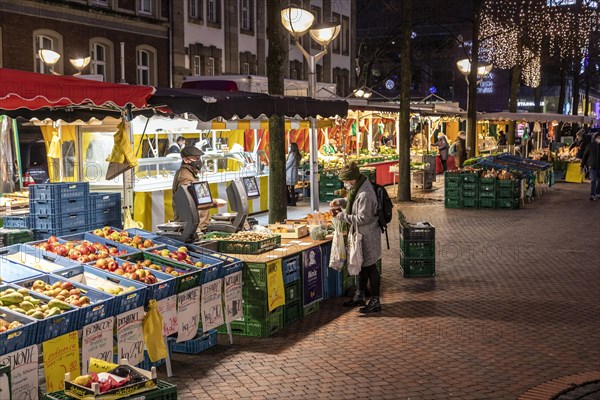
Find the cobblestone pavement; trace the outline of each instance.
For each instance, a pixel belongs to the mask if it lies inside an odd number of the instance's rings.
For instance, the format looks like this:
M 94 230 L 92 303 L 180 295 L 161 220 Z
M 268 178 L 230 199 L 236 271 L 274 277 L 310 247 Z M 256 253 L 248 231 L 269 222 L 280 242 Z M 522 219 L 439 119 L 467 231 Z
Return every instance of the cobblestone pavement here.
M 229 344 L 226 336 L 220 336 L 217 347 L 195 356 L 173 355 L 174 376 L 168 380 L 177 384 L 180 399 L 281 399 L 448 399 L 515 399 L 530 389 L 553 379 L 600 369 L 600 202 L 588 201 L 589 185 L 559 184 L 536 201 L 519 210 L 505 211 L 444 209 L 443 203 L 433 201 L 400 206 L 409 221 L 430 221 L 436 228 L 436 278 L 405 279 L 400 273 L 398 227 L 396 218 L 390 226 L 391 250 L 384 249 L 382 287 L 383 312 L 376 316 L 365 316 L 341 306 L 342 298 L 331 299 L 321 304 L 321 310 L 266 339 L 234 337 L 234 344 Z

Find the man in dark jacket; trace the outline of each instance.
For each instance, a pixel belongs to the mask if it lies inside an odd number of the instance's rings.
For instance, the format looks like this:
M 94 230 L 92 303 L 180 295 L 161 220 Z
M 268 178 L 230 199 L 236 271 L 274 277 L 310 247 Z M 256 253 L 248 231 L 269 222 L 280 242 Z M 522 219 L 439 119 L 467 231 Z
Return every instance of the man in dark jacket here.
M 600 173 L 600 133 L 596 133 L 591 142 L 587 147 L 584 152 L 581 164 L 582 172 L 584 168 L 588 168 L 591 182 L 591 189 L 590 200 L 600 200 L 598 186 L 600 179 L 599 175 Z
M 198 177 L 203 165 L 200 159 L 202 155 L 202 151 L 194 146 L 185 146 L 181 152 L 182 162 L 180 167 L 176 172 L 173 181 L 172 192 L 173 190 L 173 204 L 174 220 L 179 222 L 179 217 L 177 214 L 177 209 L 174 196 L 179 187 L 183 185 L 187 185 L 198 181 Z M 199 209 L 199 229 L 202 230 L 209 224 L 210 218 L 208 209 Z
M 455 145 L 455 164 L 457 168 L 462 168 L 464 162 L 467 158 L 466 139 L 466 135 L 464 131 L 460 131 L 457 138 Z

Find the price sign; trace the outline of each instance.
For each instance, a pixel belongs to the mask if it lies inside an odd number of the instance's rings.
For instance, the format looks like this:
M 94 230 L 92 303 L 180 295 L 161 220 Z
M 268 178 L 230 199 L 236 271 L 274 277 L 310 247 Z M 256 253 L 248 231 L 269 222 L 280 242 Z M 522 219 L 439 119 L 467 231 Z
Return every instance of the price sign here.
M 64 389 L 64 374 L 69 371 L 72 376 L 76 377 L 80 375 L 78 332 L 74 331 L 69 333 L 44 342 L 42 345 L 43 351 L 44 369 L 46 377 L 46 388 L 47 392 L 52 392 Z
M 323 280 L 321 262 L 321 253 L 319 247 L 314 247 L 303 252 L 303 302 L 305 306 L 310 304 L 323 298 Z
M 192 339 L 197 333 L 199 323 L 200 301 L 200 287 L 195 287 L 195 288 L 188 290 L 177 295 L 177 334 L 178 332 L 177 342 L 183 342 Z
M 11 370 L 12 399 L 17 399 L 38 400 L 38 348 L 36 344 L 32 346 L 10 353 L 0 356 L 0 364 L 9 365 Z
M 130 365 L 135 365 L 143 361 L 144 357 L 144 348 L 143 329 L 142 324 L 144 316 L 144 308 L 140 307 L 119 315 L 116 317 L 117 325 L 117 333 L 118 355 L 119 360 L 123 358 L 127 358 Z
M 163 319 L 163 336 L 168 336 L 178 332 L 177 315 L 177 296 L 175 295 L 158 301 L 158 309 Z
M 113 362 L 113 338 L 114 316 L 85 326 L 82 331 L 82 359 L 83 361 L 82 370 L 83 375 L 88 373 L 88 360 L 94 358 L 109 362 Z
M 225 316 L 226 322 L 229 322 L 243 318 L 242 299 L 242 270 L 224 277 L 224 293 L 226 313 Z
M 202 285 L 202 304 L 201 308 L 202 320 L 202 327 L 204 332 L 216 328 L 224 323 L 222 304 L 222 279 L 218 279 Z

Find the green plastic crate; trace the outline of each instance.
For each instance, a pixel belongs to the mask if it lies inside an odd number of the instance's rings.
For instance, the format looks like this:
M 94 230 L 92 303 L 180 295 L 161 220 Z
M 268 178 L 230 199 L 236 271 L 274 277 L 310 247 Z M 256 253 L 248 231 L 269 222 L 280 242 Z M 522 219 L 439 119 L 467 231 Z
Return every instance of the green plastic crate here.
M 305 317 L 312 314 L 317 312 L 320 308 L 320 302 L 318 301 L 316 301 L 311 304 L 307 306 L 303 307 L 302 313 L 303 315 L 303 317 Z
M 293 302 L 301 299 L 301 281 L 296 281 L 288 284 L 284 286 L 285 292 L 285 298 L 286 304 L 289 302 Z
M 510 179 L 511 180 L 497 180 L 497 186 L 500 190 L 500 188 L 505 189 L 514 189 L 518 188 L 518 185 L 519 181 Z
M 461 181 L 459 180 L 451 181 L 445 181 L 445 185 L 444 183 L 446 189 L 460 189 L 461 187 Z
M 480 190 L 479 193 L 479 198 L 494 199 L 496 198 L 496 191 L 492 191 Z
M 520 207 L 520 200 L 517 196 L 513 198 L 498 198 L 497 201 L 496 205 L 498 209 L 516 209 Z
M 426 258 L 435 257 L 435 241 L 407 241 L 401 240 L 401 256 L 407 258 Z
M 243 279 L 245 285 L 247 283 L 255 287 L 266 287 L 267 283 L 267 264 L 263 263 L 246 263 L 243 267 Z
M 296 321 L 302 317 L 302 308 L 301 304 L 300 299 L 298 299 L 292 302 L 286 302 L 284 309 L 284 321 L 285 325 L 289 324 Z
M 261 321 L 265 320 L 270 317 L 271 313 L 277 311 L 283 307 L 280 307 L 277 308 L 271 312 L 269 312 L 267 302 L 262 303 L 258 303 L 248 302 L 244 301 L 243 306 L 244 316 L 253 320 Z
M 479 177 L 477 174 L 471 173 L 463 173 L 462 176 L 461 181 L 463 182 L 463 186 L 466 183 L 478 183 Z
M 519 197 L 520 192 L 518 189 L 514 189 L 512 188 L 508 189 L 500 188 L 497 192 L 497 197 L 500 198 L 508 198 Z
M 493 185 L 495 186 L 497 178 L 484 178 L 480 177 L 479 180 L 480 185 Z
M 231 328 L 232 334 L 244 336 L 263 337 L 267 337 L 277 332 L 284 326 L 283 313 L 283 307 L 280 307 L 275 310 L 264 320 L 257 320 L 244 316 L 244 320 L 234 321 L 231 322 Z M 226 333 L 226 325 L 223 325 L 218 329 L 220 333 Z
M 462 200 L 463 204 L 463 208 L 477 208 L 478 199 L 475 197 L 464 197 Z
M 481 209 L 495 209 L 496 207 L 496 199 L 494 198 L 486 198 L 480 197 L 478 207 Z
M 244 301 L 253 304 L 266 304 L 268 296 L 266 287 L 259 287 L 251 286 L 251 284 L 244 283 L 242 287 L 242 296 Z
M 461 194 L 461 190 L 459 189 L 446 188 L 445 191 L 445 198 L 458 199 L 462 198 Z
M 2 242 L 3 246 L 8 246 L 16 244 L 26 243 L 34 240 L 34 235 L 32 231 L 27 229 L 8 229 L 0 228 L 0 242 Z
M 401 259 L 401 268 L 403 276 L 407 278 L 416 277 L 430 277 L 435 276 L 435 258 L 429 259 Z
M 130 399 L 159 400 L 177 400 L 177 386 L 163 381 L 158 381 L 156 389 L 149 391 L 122 398 L 124 400 Z M 73 397 L 66 395 L 62 390 L 44 395 L 43 400 L 73 400 Z
M 448 208 L 462 208 L 462 199 L 458 198 L 445 198 L 445 207 Z
M 224 239 L 218 241 L 218 251 L 222 253 L 241 254 L 260 254 L 276 248 L 280 247 L 281 243 L 281 235 L 274 235 L 274 236 L 263 239 L 259 241 L 252 242 L 246 241 L 235 241 Z

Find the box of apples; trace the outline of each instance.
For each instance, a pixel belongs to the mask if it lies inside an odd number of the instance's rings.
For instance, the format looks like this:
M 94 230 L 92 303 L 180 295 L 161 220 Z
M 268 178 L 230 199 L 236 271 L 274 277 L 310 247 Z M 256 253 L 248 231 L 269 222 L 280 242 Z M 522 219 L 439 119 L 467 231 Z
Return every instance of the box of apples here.
M 165 273 L 155 268 L 151 268 L 142 262 L 134 262 L 117 258 L 117 269 L 113 273 L 135 281 L 140 281 L 148 286 L 148 292 L 147 299 L 160 300 L 175 294 L 176 282 L 173 275 Z M 137 253 L 133 255 L 139 255 L 142 253 Z
M 152 239 L 156 236 L 149 232 L 147 234 L 143 233 L 139 230 L 134 231 L 135 234 L 130 234 L 129 230 L 123 230 L 107 226 L 93 230 L 91 233 L 96 236 L 112 242 L 118 243 L 138 250 L 147 250 L 156 247 L 156 245 Z
M 89 234 L 76 234 L 59 238 L 52 236 L 45 241 L 32 243 L 32 246 L 42 250 L 50 252 L 82 264 L 93 262 L 99 259 L 119 256 L 137 251 L 125 246 L 118 245 L 117 243 L 113 244 L 107 241 Z
M 77 330 L 91 323 L 116 315 L 115 297 L 84 285 L 66 280 L 53 275 L 43 275 L 43 276 L 16 282 L 14 284 L 23 287 L 29 290 L 64 302 L 70 305 L 81 308 L 77 325 Z
M 50 272 L 72 266 L 78 265 L 77 261 L 74 261 L 51 252 L 38 248 L 23 244 L 17 244 L 0 249 L 0 264 L 4 263 L 8 261 L 26 266 L 42 272 Z M 25 279 L 26 277 L 20 278 Z
M 162 245 L 149 252 L 162 258 L 167 259 L 198 268 L 201 270 L 200 277 L 200 284 L 202 284 L 213 280 L 219 278 L 220 274 L 220 268 L 224 265 L 223 261 L 209 255 L 197 252 L 191 252 L 184 246 L 177 247 L 169 245 Z

